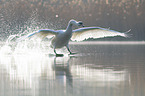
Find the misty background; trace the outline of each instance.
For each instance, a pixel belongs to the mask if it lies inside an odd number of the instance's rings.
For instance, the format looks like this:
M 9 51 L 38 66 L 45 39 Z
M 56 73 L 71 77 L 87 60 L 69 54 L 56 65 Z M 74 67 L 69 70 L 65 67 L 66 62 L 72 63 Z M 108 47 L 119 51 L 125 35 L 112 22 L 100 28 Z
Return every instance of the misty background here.
M 85 26 L 97 26 L 107 28 L 118 31 L 123 32 L 128 31 L 130 28 L 131 30 L 130 34 L 134 35 L 130 38 L 126 38 L 118 37 L 114 38 L 96 39 L 102 41 L 106 40 L 111 41 L 123 41 L 144 41 L 145 39 L 145 0 L 0 0 L 0 41 L 3 41 L 7 39 L 9 35 L 14 34 L 24 34 L 42 29 L 65 29 L 67 25 L 69 20 L 72 19 L 83 21 Z

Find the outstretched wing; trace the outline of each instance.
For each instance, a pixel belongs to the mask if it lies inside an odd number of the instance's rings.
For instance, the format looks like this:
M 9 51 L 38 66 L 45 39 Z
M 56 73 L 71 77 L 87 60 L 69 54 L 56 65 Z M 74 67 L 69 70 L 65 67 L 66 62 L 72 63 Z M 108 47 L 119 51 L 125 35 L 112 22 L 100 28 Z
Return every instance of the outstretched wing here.
M 46 37 L 48 37 L 49 38 L 58 34 L 58 32 L 50 29 L 42 29 L 37 32 L 31 33 L 22 37 L 17 40 L 18 41 L 25 40 L 23 39 L 29 38 L 42 40 L 43 39 Z
M 112 37 L 117 36 L 128 37 L 128 36 L 127 32 L 123 33 L 117 31 L 111 30 L 105 28 L 97 27 L 83 27 L 85 28 L 80 28 L 73 31 L 73 34 L 71 40 L 74 41 L 82 41 L 86 39 L 92 38 L 96 39 L 97 38 Z

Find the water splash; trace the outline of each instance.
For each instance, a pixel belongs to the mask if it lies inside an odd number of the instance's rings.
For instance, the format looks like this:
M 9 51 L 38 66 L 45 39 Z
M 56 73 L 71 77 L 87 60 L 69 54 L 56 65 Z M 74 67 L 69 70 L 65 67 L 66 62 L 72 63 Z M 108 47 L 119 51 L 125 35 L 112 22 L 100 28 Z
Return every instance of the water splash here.
M 23 55 L 29 55 L 38 56 L 47 54 L 47 51 L 45 51 L 51 49 L 49 48 L 49 44 L 47 44 L 43 42 L 42 43 L 39 39 L 37 40 L 36 38 L 36 40 L 28 38 L 25 39 L 25 40 L 17 42 L 18 39 L 22 37 L 23 36 L 16 34 L 18 35 L 10 35 L 3 46 L 0 48 L 0 54 L 3 55 L 1 54 L 6 55 L 11 55 L 9 54 L 13 55 L 17 55 L 15 54 L 20 55 L 20 54 Z
M 52 27 L 52 29 L 53 29 L 51 22 L 48 23 L 50 24 L 43 22 L 41 22 L 38 18 L 38 14 L 36 9 L 31 15 L 29 19 L 26 21 L 24 25 L 20 27 L 20 26 L 13 28 L 15 29 L 8 28 L 11 27 L 11 24 L 5 24 L 5 23 L 3 24 L 7 26 L 2 26 L 4 27 L 0 29 L 2 31 L 5 29 L 3 28 L 7 29 L 6 32 L 10 33 L 10 34 L 5 42 L 4 41 L 4 45 L 0 48 L 0 53 L 1 55 L 16 54 L 14 55 L 19 54 L 27 54 L 31 55 L 30 54 L 35 56 L 37 55 L 44 54 L 44 51 L 47 52 L 49 52 L 44 50 L 48 50 L 49 50 L 49 44 L 46 45 L 45 43 L 38 40 L 34 40 L 29 38 L 27 38 L 24 40 L 17 42 L 19 38 L 21 38 L 25 36 L 30 33 L 32 33 L 38 31 L 38 30 L 43 28 L 47 28 L 46 26 Z M 17 33 L 15 34 L 11 34 L 12 33 Z M 5 21 L 4 19 L 3 21 Z M 11 23 L 10 21 L 9 23 Z M 16 31 L 18 32 L 15 32 Z M 3 40 L 2 41 L 3 43 Z

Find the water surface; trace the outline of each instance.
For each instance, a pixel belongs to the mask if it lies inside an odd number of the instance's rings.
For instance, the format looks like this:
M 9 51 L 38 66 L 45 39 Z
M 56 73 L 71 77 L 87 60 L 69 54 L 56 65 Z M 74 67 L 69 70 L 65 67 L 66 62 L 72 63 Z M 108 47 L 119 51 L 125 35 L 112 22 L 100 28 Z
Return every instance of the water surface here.
M 74 56 L 69 56 L 65 53 L 65 57 L 59 57 L 51 56 L 45 51 L 40 54 L 37 50 L 32 54 L 24 54 L 17 53 L 1 54 L 0 57 L 0 96 L 98 96 L 144 96 L 145 94 L 145 58 L 144 60 L 145 54 L 145 47 L 142 43 L 142 45 L 113 44 L 71 44 L 70 49 L 74 52 L 78 52 L 78 54 Z

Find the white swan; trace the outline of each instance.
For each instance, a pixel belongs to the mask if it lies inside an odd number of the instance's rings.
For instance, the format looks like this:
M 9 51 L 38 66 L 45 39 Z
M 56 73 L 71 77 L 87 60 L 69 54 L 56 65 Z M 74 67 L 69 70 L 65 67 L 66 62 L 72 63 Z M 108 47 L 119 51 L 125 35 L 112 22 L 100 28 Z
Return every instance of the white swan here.
M 54 54 L 55 52 L 56 56 L 63 56 L 63 54 L 57 54 L 55 49 L 57 48 L 61 48 L 65 46 L 66 46 L 67 50 L 71 53 L 69 54 L 74 54 L 70 51 L 69 46 L 69 40 L 71 39 L 73 41 L 82 41 L 89 38 L 95 38 L 93 39 L 99 38 L 110 37 L 117 36 L 128 37 L 128 34 L 119 32 L 117 31 L 107 29 L 99 27 L 84 27 L 81 21 L 71 20 L 70 20 L 66 29 L 67 30 L 58 30 L 44 29 L 40 30 L 37 32 L 32 33 L 24 37 L 23 39 L 29 37 L 35 37 L 37 39 L 39 38 L 41 40 L 45 38 L 47 36 L 51 37 L 53 36 L 52 40 L 51 41 L 51 45 L 54 49 Z M 74 25 L 78 26 L 82 26 L 84 28 L 75 29 L 77 30 L 72 30 L 72 26 Z

